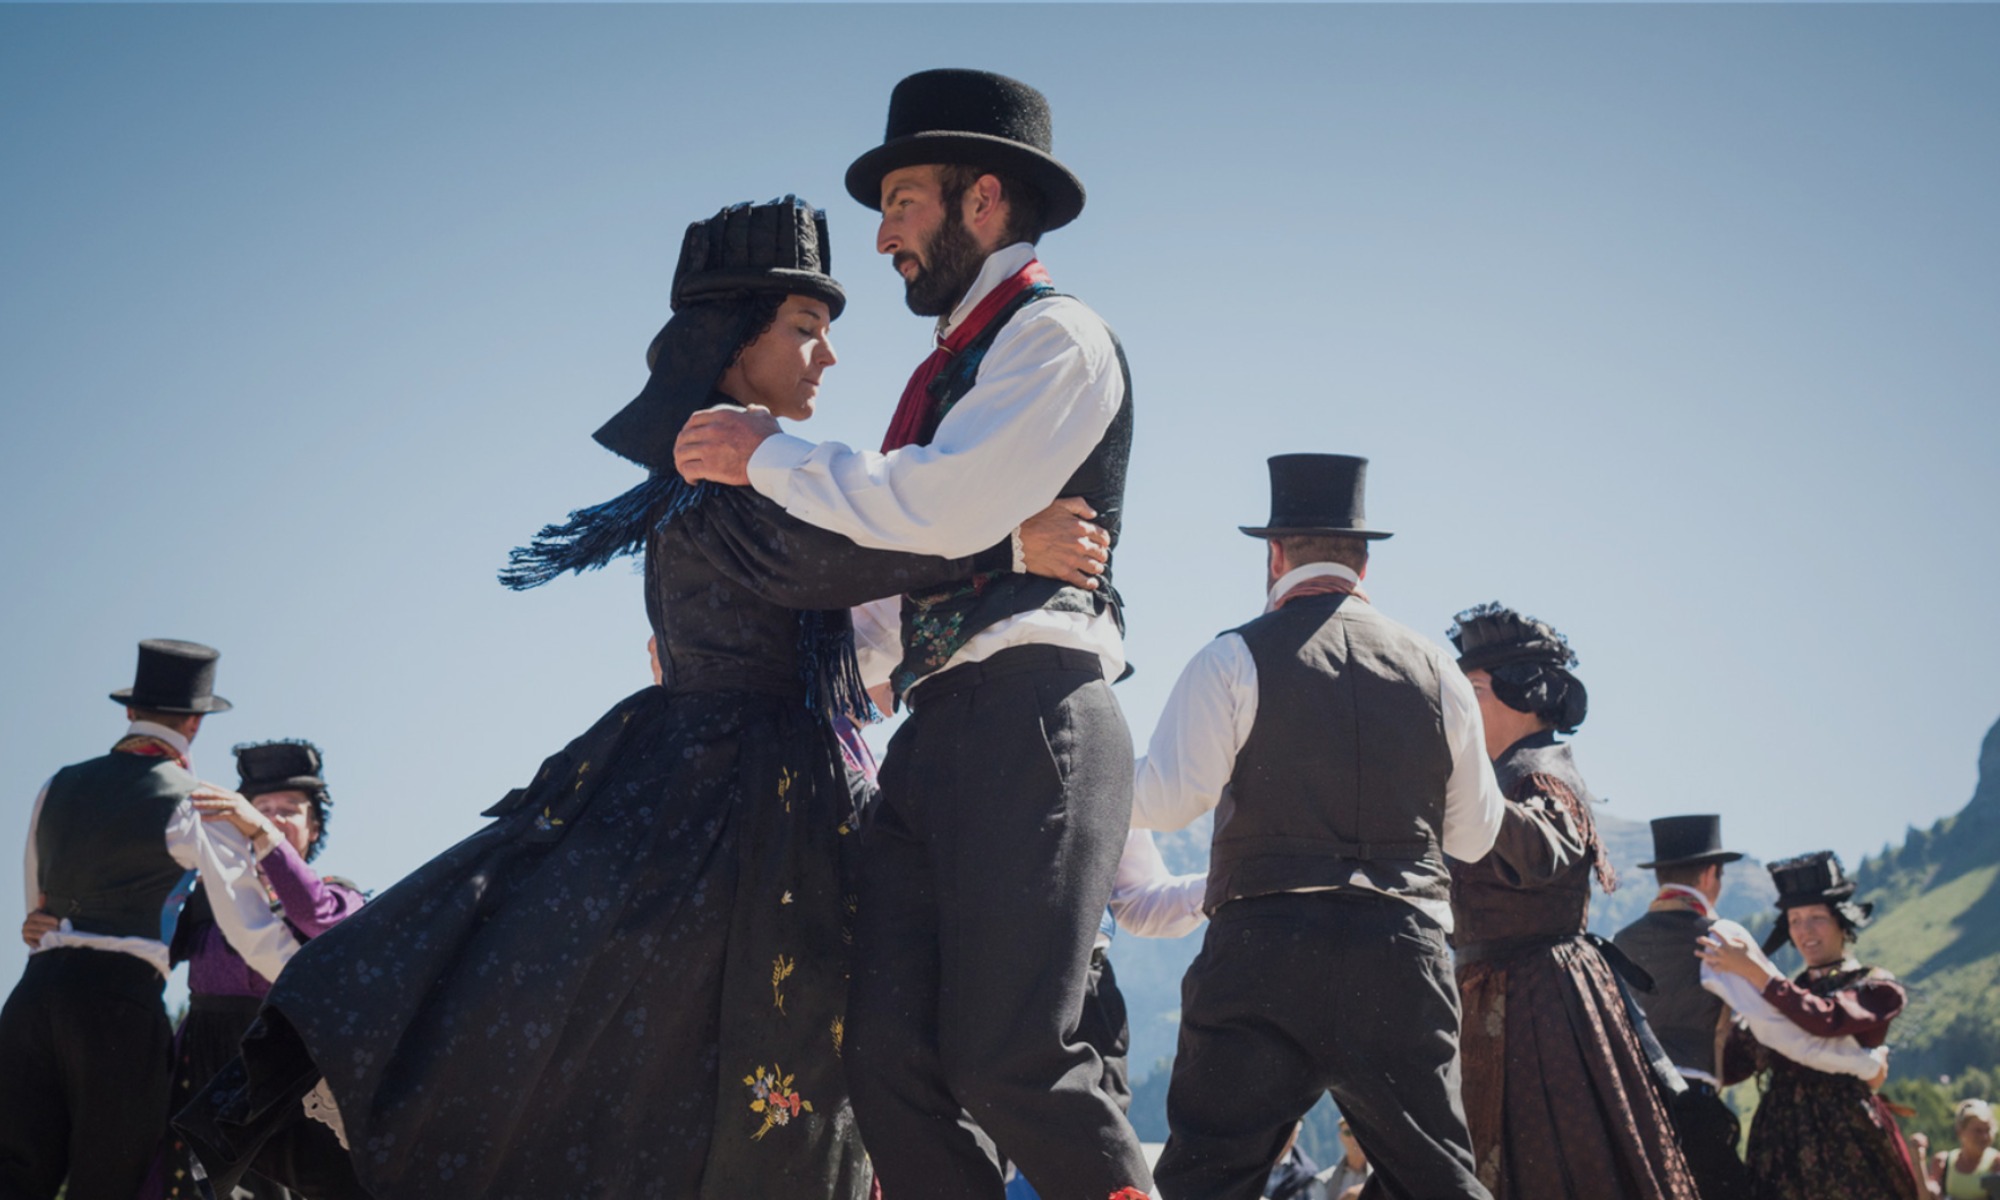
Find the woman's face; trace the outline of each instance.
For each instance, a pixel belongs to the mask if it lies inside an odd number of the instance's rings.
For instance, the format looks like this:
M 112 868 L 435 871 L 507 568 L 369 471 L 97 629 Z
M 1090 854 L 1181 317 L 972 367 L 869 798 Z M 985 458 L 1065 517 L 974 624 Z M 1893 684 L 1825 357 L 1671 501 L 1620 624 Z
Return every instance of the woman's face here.
M 1958 1131 L 1962 1147 L 1981 1154 L 1994 1143 L 1995 1125 L 1992 1119 L 1968 1116 L 1960 1126 Z
M 822 373 L 837 361 L 830 339 L 831 312 L 823 301 L 799 295 L 787 296 L 771 326 L 745 347 L 719 381 L 720 391 L 742 404 L 763 406 L 779 418 L 803 421 L 812 415 Z
M 1839 962 L 1845 955 L 1846 935 L 1831 909 L 1825 905 L 1809 905 L 1789 909 L 1786 914 L 1790 938 L 1800 951 L 1808 966 L 1821 966 Z
M 279 791 L 261 794 L 252 801 L 253 806 L 273 823 L 302 858 L 319 831 L 314 809 L 309 796 L 303 791 Z

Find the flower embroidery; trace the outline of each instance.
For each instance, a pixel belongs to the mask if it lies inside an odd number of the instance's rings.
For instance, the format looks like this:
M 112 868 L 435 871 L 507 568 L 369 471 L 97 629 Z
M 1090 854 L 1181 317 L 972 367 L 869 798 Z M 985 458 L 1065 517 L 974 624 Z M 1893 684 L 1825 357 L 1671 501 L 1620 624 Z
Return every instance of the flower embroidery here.
M 783 1074 L 780 1067 L 774 1064 L 768 1071 L 762 1066 L 756 1067 L 754 1075 L 744 1077 L 743 1083 L 753 1091 L 750 1111 L 763 1117 L 763 1125 L 753 1136 L 753 1140 L 761 1140 L 773 1127 L 783 1127 L 802 1114 L 813 1112 L 813 1105 L 792 1088 L 796 1076 Z
M 831 1019 L 830 1028 L 833 1047 L 837 1056 L 842 1053 L 844 1038 L 844 1020 L 840 1015 L 836 1015 Z
M 778 797 L 782 803 L 786 812 L 791 812 L 791 801 L 788 793 L 798 778 L 789 768 L 782 768 L 778 782 L 777 789 Z
M 552 817 L 550 808 L 545 806 L 543 812 L 535 819 L 534 826 L 538 831 L 547 831 L 564 824 L 563 819 Z
M 781 954 L 775 959 L 772 976 L 772 983 L 774 994 L 774 1005 L 780 1013 L 784 1013 L 784 997 L 782 985 L 796 970 L 796 958 L 788 959 Z

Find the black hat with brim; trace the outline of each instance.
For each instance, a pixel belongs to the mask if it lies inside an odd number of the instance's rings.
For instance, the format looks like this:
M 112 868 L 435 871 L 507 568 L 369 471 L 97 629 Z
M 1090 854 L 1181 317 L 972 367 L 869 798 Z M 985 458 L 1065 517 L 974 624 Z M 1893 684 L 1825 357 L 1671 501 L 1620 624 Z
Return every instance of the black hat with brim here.
M 212 692 L 219 651 L 203 644 L 171 639 L 148 639 L 140 642 L 134 685 L 108 694 L 114 702 L 131 708 L 176 715 L 208 715 L 232 710 L 233 704 Z
M 1367 458 L 1339 454 L 1299 453 L 1274 456 L 1268 460 L 1271 494 L 1271 514 L 1264 526 L 1238 527 L 1246 535 L 1262 539 L 1296 536 L 1334 536 L 1376 540 L 1392 537 L 1392 532 L 1368 528 L 1365 512 Z
M 1851 934 L 1869 925 L 1874 903 L 1853 901 L 1858 884 L 1846 876 L 1838 856 L 1833 851 L 1823 850 L 1768 864 L 1767 868 L 1778 891 L 1776 904 L 1781 916 L 1764 946 L 1765 953 L 1772 953 L 1790 940 L 1788 923 L 1784 915 L 1791 909 L 1823 905 L 1836 913 Z
M 1079 178 L 1052 155 L 1052 121 L 1047 99 L 1033 87 L 996 73 L 959 69 L 921 71 L 900 81 L 892 92 L 884 143 L 859 156 L 846 172 L 846 189 L 862 206 L 880 210 L 882 180 L 894 170 L 928 164 L 969 166 L 1015 179 L 1038 190 L 1044 202 L 1044 231 L 1057 229 L 1073 221 L 1084 209 L 1085 191 Z
M 825 213 L 793 195 L 763 204 L 741 203 L 727 207 L 708 219 L 691 223 L 685 232 L 670 291 L 670 306 L 676 311 L 691 303 L 756 295 L 807 295 L 827 303 L 832 318 L 838 318 L 844 309 L 845 292 L 830 275 L 831 249 Z
M 1661 817 L 1651 821 L 1655 860 L 1637 864 L 1640 869 L 1652 870 L 1664 867 L 1703 866 L 1737 861 L 1744 857 L 1743 853 L 1722 849 L 1720 835 L 1720 817 L 1716 815 Z
M 297 740 L 246 744 L 233 747 L 239 774 L 239 793 L 248 798 L 280 791 L 318 792 L 326 788 L 320 750 L 310 742 Z

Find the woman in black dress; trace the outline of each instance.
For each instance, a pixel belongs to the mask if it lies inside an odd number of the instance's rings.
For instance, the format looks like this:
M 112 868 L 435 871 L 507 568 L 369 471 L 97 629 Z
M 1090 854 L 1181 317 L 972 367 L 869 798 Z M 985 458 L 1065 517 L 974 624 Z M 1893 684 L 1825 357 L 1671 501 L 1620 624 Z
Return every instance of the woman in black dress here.
M 869 709 L 855 666 L 847 607 L 1012 562 L 1006 542 L 968 562 L 869 550 L 794 520 L 751 489 L 685 484 L 671 468 L 673 439 L 691 412 L 716 403 L 759 403 L 789 418 L 809 416 L 843 294 L 828 274 L 824 215 L 791 200 L 734 207 L 689 228 L 672 289 L 674 316 L 653 344 L 648 387 L 596 435 L 602 444 L 652 470 L 645 484 L 542 532 L 502 576 L 520 588 L 644 549 L 647 604 L 664 681 L 624 700 L 487 813 L 494 822 L 422 867 L 296 957 L 276 985 L 240 1059 L 178 1120 L 220 1185 L 272 1130 L 312 1109 L 341 1127 L 363 1186 L 376 1197 L 866 1197 L 871 1183 L 840 1068 L 857 806 L 831 722 Z

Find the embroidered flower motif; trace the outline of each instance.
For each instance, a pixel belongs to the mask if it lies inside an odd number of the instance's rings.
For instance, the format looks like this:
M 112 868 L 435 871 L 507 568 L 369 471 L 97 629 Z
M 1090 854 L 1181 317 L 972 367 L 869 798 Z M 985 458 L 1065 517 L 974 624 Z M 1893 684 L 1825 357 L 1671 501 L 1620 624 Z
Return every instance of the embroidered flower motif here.
M 787 906 L 793 904 L 793 894 L 789 889 L 782 893 L 779 902 L 781 906 Z
M 844 1040 L 844 1020 L 840 1015 L 836 1015 L 831 1019 L 830 1030 L 834 1050 L 837 1056 L 842 1053 Z
M 778 782 L 777 789 L 778 797 L 782 803 L 786 812 L 791 812 L 791 802 L 789 794 L 798 777 L 788 768 L 782 768 Z
M 796 971 L 796 958 L 788 959 L 781 954 L 775 959 L 772 976 L 772 983 L 774 994 L 774 1005 L 780 1013 L 784 1012 L 784 996 L 781 985 Z
M 545 806 L 542 812 L 534 821 L 534 828 L 539 831 L 548 831 L 554 828 L 562 826 L 565 822 L 560 818 L 553 817 L 550 808 Z
M 795 1076 L 783 1074 L 781 1069 L 775 1062 L 768 1072 L 764 1066 L 757 1066 L 753 1075 L 744 1077 L 743 1083 L 752 1090 L 751 1111 L 763 1117 L 763 1126 L 752 1135 L 754 1140 L 760 1140 L 774 1128 L 786 1126 L 795 1118 L 814 1111 L 812 1104 L 793 1089 Z
M 591 763 L 587 760 L 579 766 L 573 787 L 573 791 L 580 791 L 584 781 L 584 777 L 590 768 Z

